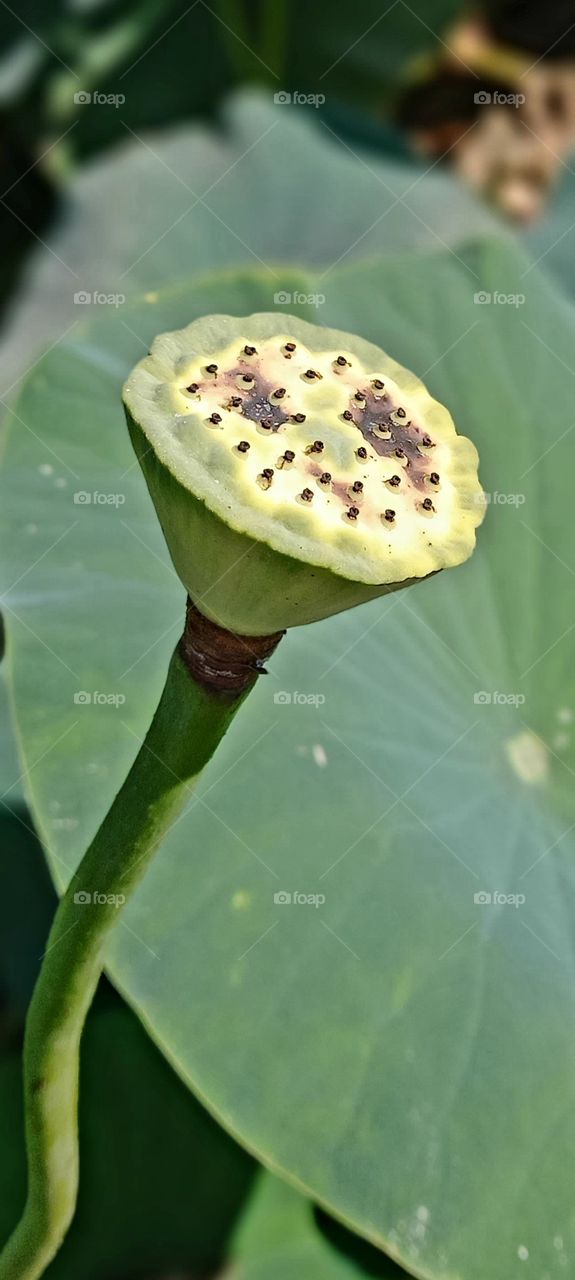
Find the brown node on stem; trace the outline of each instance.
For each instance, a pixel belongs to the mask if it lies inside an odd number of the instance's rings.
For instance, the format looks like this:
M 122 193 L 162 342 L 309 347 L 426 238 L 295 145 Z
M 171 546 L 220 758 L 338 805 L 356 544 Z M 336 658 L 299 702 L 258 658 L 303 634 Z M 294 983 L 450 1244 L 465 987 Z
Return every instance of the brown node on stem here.
M 273 653 L 285 631 L 263 636 L 242 636 L 229 631 L 206 618 L 188 597 L 185 628 L 179 647 L 180 656 L 191 676 L 212 694 L 239 696 L 255 682 L 258 675 L 265 674 L 265 663 Z

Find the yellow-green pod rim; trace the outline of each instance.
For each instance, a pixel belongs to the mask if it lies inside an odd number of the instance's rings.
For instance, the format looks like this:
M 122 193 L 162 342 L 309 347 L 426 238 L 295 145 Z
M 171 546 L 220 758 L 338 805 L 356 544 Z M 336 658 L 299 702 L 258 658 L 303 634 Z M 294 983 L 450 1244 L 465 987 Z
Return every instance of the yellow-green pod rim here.
M 358 337 L 275 312 L 240 318 L 217 314 L 156 338 L 149 355 L 134 368 L 124 388 L 124 402 L 158 459 L 171 475 L 231 528 L 286 555 L 363 584 L 390 584 L 421 577 L 466 561 L 475 546 L 475 530 L 484 515 L 484 496 L 477 476 L 478 456 L 473 443 L 457 433 L 449 411 L 431 396 L 421 381 L 377 347 Z

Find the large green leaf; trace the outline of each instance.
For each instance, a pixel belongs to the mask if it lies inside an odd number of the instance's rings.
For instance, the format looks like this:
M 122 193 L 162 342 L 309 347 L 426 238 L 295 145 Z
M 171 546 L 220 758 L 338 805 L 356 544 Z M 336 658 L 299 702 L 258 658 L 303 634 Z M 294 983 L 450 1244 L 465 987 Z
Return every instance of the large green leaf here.
M 529 229 L 525 238 L 534 262 L 541 265 L 567 293 L 572 302 L 575 298 L 575 260 L 574 256 L 575 234 L 575 223 L 573 219 L 573 204 L 575 192 L 575 171 L 572 157 L 570 164 L 564 162 L 560 171 L 558 187 L 553 196 L 546 216 Z M 532 268 L 528 265 L 525 280 L 526 286 L 529 282 L 529 275 Z
M 524 1277 L 563 1274 L 575 1247 L 572 1187 L 574 1134 L 573 741 L 572 585 L 575 535 L 571 518 L 574 459 L 571 316 L 534 270 L 522 289 L 523 258 L 493 243 L 464 253 L 401 257 L 333 273 L 321 319 L 380 342 L 427 381 L 481 448 L 483 485 L 492 497 L 476 555 L 468 564 L 389 599 L 288 635 L 210 769 L 187 815 L 177 824 L 112 939 L 108 969 L 171 1062 L 228 1128 L 261 1157 L 418 1275 L 467 1280 Z M 269 306 L 269 277 L 225 277 L 115 315 L 51 352 L 26 383 L 17 412 L 34 432 L 15 429 L 8 444 L 2 499 L 4 581 L 11 667 L 32 800 L 58 884 L 67 880 L 138 748 L 182 622 L 183 603 L 142 481 L 132 460 L 118 402 L 121 378 L 155 331 L 216 309 L 239 313 Z M 320 906 L 275 903 L 279 891 L 326 895 Z M 73 703 L 76 691 L 122 694 L 126 703 Z M 73 503 L 72 494 L 122 495 L 124 503 Z M 524 895 L 524 904 L 474 902 L 477 894 Z M 499 303 L 474 305 L 478 290 L 499 294 Z M 326 697 L 323 704 L 294 700 L 295 691 Z M 312 277 L 300 277 L 296 287 L 318 288 Z M 500 301 L 525 292 L 524 306 Z

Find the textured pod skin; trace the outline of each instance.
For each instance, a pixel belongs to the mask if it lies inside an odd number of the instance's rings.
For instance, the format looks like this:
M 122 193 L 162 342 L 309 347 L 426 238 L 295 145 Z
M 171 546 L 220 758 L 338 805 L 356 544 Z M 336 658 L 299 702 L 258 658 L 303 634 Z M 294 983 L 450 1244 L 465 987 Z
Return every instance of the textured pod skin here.
M 123 390 L 129 429 L 177 571 L 192 600 L 208 618 L 241 635 L 261 635 L 328 616 L 464 561 L 471 553 L 484 511 L 474 445 L 457 435 L 448 411 L 431 398 L 417 378 L 364 340 L 276 313 L 245 318 L 213 316 L 156 339 L 150 355 L 136 366 Z

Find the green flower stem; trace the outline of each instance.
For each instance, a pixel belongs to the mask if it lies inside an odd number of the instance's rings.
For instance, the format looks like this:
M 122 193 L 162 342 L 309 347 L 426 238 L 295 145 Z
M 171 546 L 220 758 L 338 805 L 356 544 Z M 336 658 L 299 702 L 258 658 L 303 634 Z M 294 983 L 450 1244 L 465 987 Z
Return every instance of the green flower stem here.
M 104 966 L 106 942 L 121 912 L 115 901 L 120 894 L 127 902 L 203 769 L 211 757 L 261 669 L 261 659 L 252 647 L 259 641 L 240 642 L 243 651 L 234 671 L 228 648 L 218 671 L 213 639 L 221 630 L 201 620 L 200 629 L 207 626 L 213 638 L 206 675 L 203 644 L 200 653 L 184 637 L 172 658 L 164 691 L 146 738 L 127 777 L 57 909 L 27 1020 L 24 1056 L 24 1086 L 28 1164 L 28 1194 L 24 1214 L 0 1257 L 0 1280 L 37 1280 L 55 1255 L 74 1214 L 78 1186 L 78 1133 L 77 1114 L 80 1042 L 83 1026 Z M 267 657 L 280 637 L 267 638 L 261 652 Z
M 285 70 L 285 62 L 288 33 L 288 7 L 287 0 L 264 0 L 262 19 L 262 31 L 260 45 L 260 54 L 265 64 L 279 77 L 283 77 Z
M 243 0 L 218 0 L 216 7 L 216 17 L 218 13 L 223 30 L 223 41 L 229 57 L 231 67 L 235 72 L 239 81 L 246 79 L 251 80 L 258 75 L 259 70 L 257 61 L 252 52 L 253 42 L 249 29 Z

